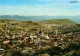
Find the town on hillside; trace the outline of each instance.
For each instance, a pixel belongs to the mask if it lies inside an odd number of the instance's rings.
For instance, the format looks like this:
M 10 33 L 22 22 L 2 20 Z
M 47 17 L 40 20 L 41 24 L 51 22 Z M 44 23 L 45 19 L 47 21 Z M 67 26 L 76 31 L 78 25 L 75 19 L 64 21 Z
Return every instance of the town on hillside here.
M 63 24 L 59 22 L 59 24 L 56 24 L 52 23 L 54 24 L 47 23 L 43 21 L 44 22 L 37 22 L 27 21 L 23 21 L 7 20 L 0 20 L 0 56 L 80 56 L 80 24 L 72 23 L 74 24 L 69 24 L 70 22 L 70 20 L 68 24 L 65 23 L 67 22 L 63 22 L 66 24 Z

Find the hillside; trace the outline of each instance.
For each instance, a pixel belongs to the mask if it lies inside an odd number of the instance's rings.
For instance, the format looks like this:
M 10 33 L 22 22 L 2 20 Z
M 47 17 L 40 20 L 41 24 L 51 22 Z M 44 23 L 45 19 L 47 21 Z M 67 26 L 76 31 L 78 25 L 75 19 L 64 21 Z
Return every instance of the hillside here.
M 29 21 L 18 21 L 6 19 L 0 19 L 0 29 L 3 29 L 5 27 L 3 26 L 10 27 L 10 26 L 13 27 L 15 30 L 15 28 L 18 29 L 25 30 L 25 29 L 33 31 L 35 30 L 39 30 L 39 29 L 43 28 L 43 26 L 37 22 Z
M 51 20 L 46 20 L 40 21 L 40 23 L 44 23 L 53 24 L 64 24 L 62 25 L 67 24 L 76 24 L 68 19 L 53 19 Z
M 41 19 L 35 17 L 29 16 L 25 16 L 13 15 L 2 15 L 1 17 L 0 15 L 0 19 L 9 19 L 19 21 L 40 21 Z
M 19 21 L 40 21 L 44 20 L 57 19 L 68 19 L 74 22 L 79 23 L 80 23 L 80 16 L 25 16 L 13 15 L 2 15 L 1 17 L 0 15 L 0 19 L 9 19 Z

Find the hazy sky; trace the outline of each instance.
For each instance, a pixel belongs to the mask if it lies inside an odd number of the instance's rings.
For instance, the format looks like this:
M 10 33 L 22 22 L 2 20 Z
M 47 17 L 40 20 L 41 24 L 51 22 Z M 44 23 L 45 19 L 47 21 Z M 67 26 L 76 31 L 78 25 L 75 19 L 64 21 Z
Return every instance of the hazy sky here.
M 17 15 L 32 16 L 40 16 L 44 15 L 53 16 L 73 16 L 80 15 L 80 0 L 1 0 L 0 3 L 0 15 Z M 70 3 L 70 1 L 78 1 L 78 3 Z

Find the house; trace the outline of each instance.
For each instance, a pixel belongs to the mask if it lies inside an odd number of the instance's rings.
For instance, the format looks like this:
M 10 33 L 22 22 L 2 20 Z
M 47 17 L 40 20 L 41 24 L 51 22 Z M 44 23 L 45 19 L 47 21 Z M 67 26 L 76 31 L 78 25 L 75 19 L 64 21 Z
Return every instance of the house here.
M 8 39 L 4 39 L 3 42 L 3 44 L 6 44 L 10 42 Z
M 38 37 L 35 35 L 31 35 L 30 38 L 33 38 L 31 39 L 36 38 Z
M 5 50 L 4 49 L 0 49 L 0 56 L 3 56 L 5 52 Z
M 54 46 L 58 46 L 58 43 L 56 41 L 52 41 L 52 43 Z
M 12 45 L 8 44 L 7 43 L 6 48 L 10 48 L 9 49 L 12 47 L 10 46 Z
M 33 40 L 29 40 L 31 44 L 32 42 L 33 44 Z
M 46 39 L 49 40 L 49 36 L 45 36 Z

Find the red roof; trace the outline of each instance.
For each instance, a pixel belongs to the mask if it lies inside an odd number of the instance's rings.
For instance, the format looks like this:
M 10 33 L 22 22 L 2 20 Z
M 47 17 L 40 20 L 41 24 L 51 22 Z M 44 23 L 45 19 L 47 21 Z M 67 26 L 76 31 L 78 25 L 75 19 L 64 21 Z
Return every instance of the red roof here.
M 36 35 L 31 35 L 34 36 Z
M 28 35 L 23 35 L 22 38 L 26 37 Z
M 63 37 L 63 35 L 60 36 Z
M 4 43 L 0 42 L 0 46 L 1 45 Z
M 41 37 L 36 37 L 39 38 Z
M 57 41 L 53 41 L 51 42 L 55 44 L 56 42 Z
M 6 45 L 10 47 L 10 44 L 8 44 Z
M 27 45 L 27 43 L 22 43 L 25 45 Z
M 67 40 L 70 40 L 68 37 Z
M 59 36 L 55 37 L 58 38 L 59 38 Z
M 23 43 L 20 45 L 24 46 L 22 45 L 27 45 L 27 43 Z
M 20 38 L 17 38 L 17 40 L 20 40 Z
M 33 40 L 28 40 L 31 41 Z
M 8 41 L 8 39 L 4 39 L 3 41 Z

